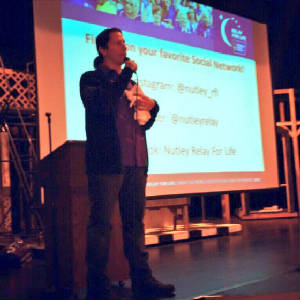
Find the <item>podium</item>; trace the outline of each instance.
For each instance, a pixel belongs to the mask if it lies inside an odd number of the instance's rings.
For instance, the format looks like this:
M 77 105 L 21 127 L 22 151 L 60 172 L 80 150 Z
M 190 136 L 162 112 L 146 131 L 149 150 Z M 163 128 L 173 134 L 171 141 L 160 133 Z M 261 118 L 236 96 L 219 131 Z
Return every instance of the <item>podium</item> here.
M 87 182 L 87 177 L 85 173 L 85 142 L 81 141 L 67 141 L 62 145 L 42 160 L 40 164 L 41 184 L 44 190 L 45 212 L 45 253 L 48 271 L 47 274 L 49 287 L 54 287 L 59 290 L 67 290 L 75 295 L 83 294 L 86 287 L 86 265 L 85 260 L 86 238 L 86 230 L 89 214 L 89 204 Z M 107 273 L 111 281 L 122 281 L 129 278 L 129 268 L 128 263 L 123 253 L 123 244 L 120 215 L 118 205 L 116 205 L 111 220 L 112 229 L 111 235 L 109 261 L 107 267 Z

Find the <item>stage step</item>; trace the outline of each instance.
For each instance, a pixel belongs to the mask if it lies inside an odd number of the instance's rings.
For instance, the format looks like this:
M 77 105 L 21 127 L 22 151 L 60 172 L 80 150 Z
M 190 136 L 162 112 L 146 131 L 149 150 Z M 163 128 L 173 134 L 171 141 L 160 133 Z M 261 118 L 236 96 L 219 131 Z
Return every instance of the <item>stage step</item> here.
M 178 225 L 177 230 L 173 230 L 172 226 L 161 228 L 154 228 L 146 229 L 145 234 L 145 242 L 146 246 L 156 245 L 161 244 L 170 243 L 180 241 L 185 241 L 189 240 L 228 235 L 238 233 L 242 231 L 242 224 L 225 224 L 203 223 L 190 223 L 189 226 L 189 230 L 184 230 L 184 225 Z

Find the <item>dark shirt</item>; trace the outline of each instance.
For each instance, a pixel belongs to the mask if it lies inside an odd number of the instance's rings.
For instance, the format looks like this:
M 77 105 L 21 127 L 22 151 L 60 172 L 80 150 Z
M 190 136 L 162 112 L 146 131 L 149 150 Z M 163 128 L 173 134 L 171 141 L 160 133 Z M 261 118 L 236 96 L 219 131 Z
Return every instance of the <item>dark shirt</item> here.
M 86 118 L 86 133 L 87 137 L 86 146 L 86 169 L 88 174 L 105 174 L 122 173 L 124 166 L 147 166 L 147 154 L 145 136 L 145 130 L 149 129 L 153 124 L 159 108 L 157 103 L 150 112 L 151 118 L 144 126 L 140 126 L 133 119 L 133 111 L 129 109 L 128 100 L 124 99 L 123 93 L 129 83 L 134 84 L 131 80 L 132 72 L 130 68 L 124 68 L 120 75 L 113 74 L 114 71 L 108 70 L 100 66 L 97 70 L 84 73 L 81 77 L 80 82 L 80 94 L 85 108 Z M 139 136 L 143 139 L 135 142 L 133 140 Z M 138 156 L 142 151 L 146 156 Z M 129 154 L 128 158 L 126 155 L 127 149 Z M 141 157 L 141 162 L 136 158 Z M 126 116 L 124 120 L 119 118 Z M 123 128 L 122 123 L 127 125 Z M 126 124 L 129 120 L 130 125 Z
M 124 95 L 119 99 L 118 108 L 117 118 L 116 120 L 118 136 L 119 136 L 121 152 L 121 162 L 123 166 L 138 167 L 148 167 L 148 158 L 146 142 L 145 132 L 144 128 L 140 126 L 136 120 L 134 120 L 134 107 L 129 108 L 129 99 L 128 101 Z M 132 88 L 133 84 L 129 82 L 129 88 Z
M 117 131 L 120 143 L 121 157 L 121 162 L 122 166 L 129 167 L 148 167 L 148 158 L 146 142 L 145 131 L 137 122 L 134 118 L 134 106 L 130 107 L 130 102 L 123 93 L 118 101 L 117 108 L 117 112 L 116 121 Z M 117 79 L 118 75 L 116 71 L 112 70 L 108 70 L 102 66 L 102 70 L 106 73 L 108 78 L 111 82 Z M 126 89 L 130 90 L 136 84 L 132 81 L 128 83 L 128 84 Z

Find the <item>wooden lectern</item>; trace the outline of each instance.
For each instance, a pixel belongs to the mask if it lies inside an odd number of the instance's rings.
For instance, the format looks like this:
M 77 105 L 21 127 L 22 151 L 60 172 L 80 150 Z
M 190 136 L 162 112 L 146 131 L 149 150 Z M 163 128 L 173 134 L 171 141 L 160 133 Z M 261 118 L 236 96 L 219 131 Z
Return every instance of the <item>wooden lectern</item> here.
M 41 184 L 44 189 L 45 208 L 45 246 L 48 271 L 49 286 L 53 286 L 60 290 L 69 290 L 72 294 L 77 295 L 84 293 L 86 286 L 86 266 L 85 259 L 86 237 L 86 228 L 88 220 L 89 204 L 87 189 L 87 178 L 85 174 L 85 142 L 79 141 L 68 141 L 43 159 L 40 164 Z M 114 213 L 111 219 L 112 229 L 110 247 L 110 256 L 107 268 L 108 275 L 112 281 L 122 281 L 129 278 L 129 270 L 128 263 L 123 253 L 123 243 L 121 227 L 121 222 L 118 205 L 116 205 Z

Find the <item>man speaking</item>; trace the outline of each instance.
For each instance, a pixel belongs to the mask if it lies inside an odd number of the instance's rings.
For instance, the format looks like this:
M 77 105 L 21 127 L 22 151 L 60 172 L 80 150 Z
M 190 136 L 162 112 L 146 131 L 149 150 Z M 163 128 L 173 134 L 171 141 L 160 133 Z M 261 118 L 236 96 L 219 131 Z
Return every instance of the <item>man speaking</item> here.
M 148 163 L 148 158 L 145 133 L 153 124 L 159 108 L 156 102 L 141 92 L 131 79 L 133 73 L 138 69 L 135 62 L 126 58 L 126 50 L 125 41 L 121 31 L 116 28 L 103 30 L 96 38 L 96 45 L 99 56 L 94 61 L 95 71 L 90 71 L 83 74 L 80 80 L 80 91 L 86 114 L 86 167 L 88 179 L 88 188 L 90 203 L 90 216 L 87 231 L 87 243 L 86 258 L 88 270 L 87 279 L 88 292 L 86 296 L 90 299 L 109 299 L 110 295 L 109 289 L 110 285 L 109 280 L 105 273 L 105 268 L 108 260 L 110 233 L 110 218 L 114 205 L 119 205 L 123 229 L 124 253 L 129 262 L 132 291 L 135 296 L 160 297 L 174 296 L 175 288 L 173 284 L 163 284 L 154 278 L 148 263 L 148 256 L 144 246 L 144 226 L 143 221 L 145 205 L 145 192 Z M 137 116 L 139 111 L 147 112 L 149 118 L 142 124 Z M 125 62 L 125 68 L 121 68 Z

